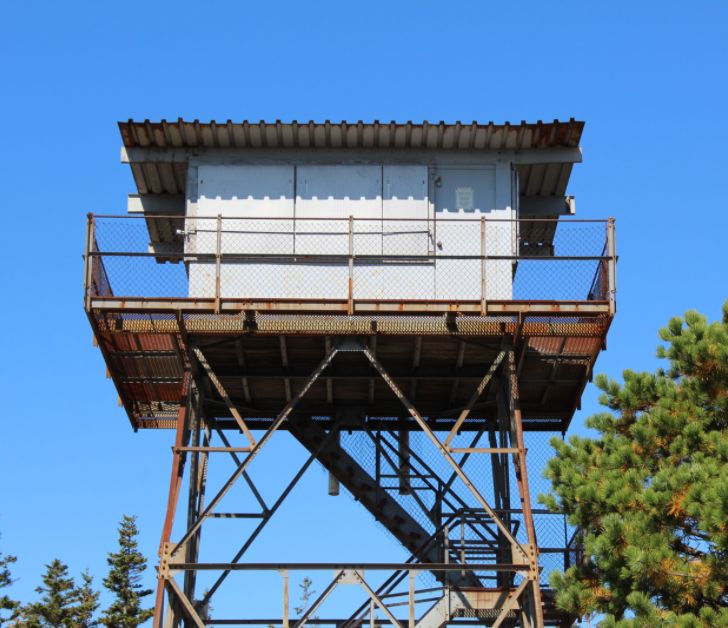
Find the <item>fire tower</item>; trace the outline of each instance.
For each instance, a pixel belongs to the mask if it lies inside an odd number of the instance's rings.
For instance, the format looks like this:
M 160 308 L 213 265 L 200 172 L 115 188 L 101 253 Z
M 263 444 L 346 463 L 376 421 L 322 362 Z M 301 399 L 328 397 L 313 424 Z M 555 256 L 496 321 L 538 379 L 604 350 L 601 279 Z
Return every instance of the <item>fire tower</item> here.
M 137 189 L 124 216 L 88 215 L 85 263 L 85 310 L 133 430 L 166 429 L 174 432 L 169 493 L 160 546 L 154 626 L 273 625 L 290 628 L 319 623 L 344 628 L 390 624 L 411 628 L 436 628 L 451 623 L 508 626 L 570 625 L 571 620 L 555 607 L 547 575 L 580 559 L 579 535 L 560 516 L 540 509 L 529 488 L 547 455 L 546 436 L 566 432 L 615 313 L 616 259 L 614 221 L 575 221 L 575 202 L 565 193 L 573 164 L 582 160 L 579 145 L 584 123 L 574 120 L 532 124 L 179 122 L 123 122 L 122 161 L 130 165 Z M 328 471 L 331 495 L 344 487 L 404 548 L 409 559 L 378 562 L 251 563 L 249 551 L 307 469 L 316 461 Z M 280 608 L 265 617 L 252 613 L 251 589 L 237 585 L 238 612 L 222 616 L 215 607 L 216 594 L 251 574 L 280 588 Z M 270 496 L 255 467 L 279 438 L 294 438 L 309 457 L 299 469 L 276 459 L 276 476 L 287 478 L 280 493 Z M 289 577 L 317 571 L 332 577 L 302 609 L 289 604 Z M 326 611 L 330 595 L 343 586 L 361 597 L 346 613 Z

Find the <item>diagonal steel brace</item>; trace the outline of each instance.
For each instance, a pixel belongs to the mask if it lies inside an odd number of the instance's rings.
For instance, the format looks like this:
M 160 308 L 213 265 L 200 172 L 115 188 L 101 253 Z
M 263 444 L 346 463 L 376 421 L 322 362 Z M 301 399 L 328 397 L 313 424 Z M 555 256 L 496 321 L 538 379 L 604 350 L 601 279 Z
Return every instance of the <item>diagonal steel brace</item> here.
M 245 457 L 205 509 L 183 535 L 172 551 L 172 555 L 195 533 L 242 474 L 272 436 L 289 416 L 296 406 L 329 364 L 338 351 L 338 346 L 334 346 L 311 375 L 301 390 L 282 410 L 262 437 Z
M 505 537 L 522 555 L 528 561 L 531 557 L 525 548 L 514 538 L 509 529 L 490 506 L 482 495 L 469 479 L 447 449 L 440 441 L 416 408 L 404 394 L 377 359 L 371 353 L 365 344 L 361 343 L 359 350 L 363 352 L 372 365 L 404 405 L 423 431 L 451 466 L 479 503 Z

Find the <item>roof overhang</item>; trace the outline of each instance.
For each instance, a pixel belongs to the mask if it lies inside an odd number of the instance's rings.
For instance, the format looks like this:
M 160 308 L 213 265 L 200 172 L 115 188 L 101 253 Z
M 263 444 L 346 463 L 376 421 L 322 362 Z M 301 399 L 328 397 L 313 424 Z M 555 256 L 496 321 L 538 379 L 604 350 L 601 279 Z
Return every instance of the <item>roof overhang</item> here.
M 438 159 L 467 163 L 506 158 L 518 167 L 521 198 L 548 197 L 567 207 L 569 202 L 565 195 L 573 164 L 583 160 L 579 145 L 585 122 L 576 120 L 512 124 L 481 123 L 379 122 L 259 122 L 205 122 L 179 120 L 170 122 L 130 121 L 119 123 L 123 144 L 121 161 L 130 165 L 139 195 L 184 195 L 189 161 L 238 161 L 248 159 L 281 159 L 292 154 L 342 163 L 359 159 L 428 160 L 435 152 Z
M 530 123 L 522 122 L 518 125 L 487 123 L 423 123 L 337 122 L 254 122 L 246 121 L 235 123 L 229 120 L 223 123 L 213 121 L 205 123 L 180 120 L 173 122 L 128 121 L 118 123 L 125 148 L 194 148 L 236 149 L 283 148 L 372 149 L 506 150 L 523 150 L 553 148 L 578 148 L 585 122 L 577 120 Z

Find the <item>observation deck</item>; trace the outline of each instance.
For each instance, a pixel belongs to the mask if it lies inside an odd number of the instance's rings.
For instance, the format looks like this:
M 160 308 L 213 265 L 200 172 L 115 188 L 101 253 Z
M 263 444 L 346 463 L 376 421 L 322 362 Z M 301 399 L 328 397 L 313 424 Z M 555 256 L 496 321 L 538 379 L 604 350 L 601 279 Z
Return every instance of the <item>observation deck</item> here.
M 434 430 L 449 430 L 486 370 L 506 346 L 515 350 L 524 431 L 565 431 L 577 407 L 616 310 L 616 255 L 614 222 L 558 219 L 436 221 L 419 237 L 405 219 L 323 218 L 298 221 L 270 218 L 88 215 L 85 262 L 85 308 L 124 408 L 134 428 L 174 428 L 193 347 L 204 348 L 205 366 L 226 392 L 207 396 L 209 414 L 234 425 L 228 407 L 236 406 L 251 429 L 266 429 L 339 338 L 354 337 L 368 347 Z M 408 429 L 410 417 L 373 367 L 356 352 L 343 352 L 299 402 L 295 413 L 318 419 L 325 428 L 333 404 L 364 413 L 371 428 Z M 471 409 L 480 418 L 463 421 L 460 431 L 482 429 L 483 421 L 495 421 L 495 403 L 485 398 Z M 513 239 L 488 236 L 507 228 Z

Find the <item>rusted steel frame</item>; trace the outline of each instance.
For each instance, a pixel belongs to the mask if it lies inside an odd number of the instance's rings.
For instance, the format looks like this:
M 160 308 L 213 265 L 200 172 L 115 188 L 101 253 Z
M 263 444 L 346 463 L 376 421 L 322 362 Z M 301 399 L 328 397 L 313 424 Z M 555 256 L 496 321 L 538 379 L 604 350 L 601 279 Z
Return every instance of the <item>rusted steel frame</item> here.
M 495 454 L 515 454 L 519 453 L 518 448 L 498 447 L 479 448 L 475 447 L 451 448 L 453 447 L 447 449 L 452 453 L 472 453 Z
M 161 398 L 157 386 L 157 380 L 151 377 L 147 362 L 146 360 L 139 360 L 139 369 L 144 377 L 139 378 L 143 384 L 146 383 L 150 386 L 155 400 L 160 400 Z M 138 334 L 132 333 L 128 335 L 131 342 L 138 350 L 141 350 L 141 345 L 138 338 Z M 121 382 L 128 383 L 128 378 L 122 377 Z
M 115 368 L 109 368 L 109 373 L 116 389 L 118 397 L 126 412 L 130 425 L 135 432 L 139 426 L 135 418 L 134 406 L 130 404 L 123 394 L 124 386 L 122 381 Z M 87 317 L 89 321 L 95 341 L 107 365 L 113 364 L 110 351 L 108 351 L 105 343 L 98 340 L 101 336 L 97 323 L 96 318 L 92 312 L 87 310 Z
M 462 424 L 466 420 L 475 404 L 481 396 L 497 371 L 505 356 L 505 351 L 500 351 L 491 365 L 486 374 L 476 388 L 465 407 L 460 414 L 444 442 L 444 446 L 447 448 L 452 440 L 456 435 Z
M 501 608 L 498 616 L 490 628 L 499 628 L 507 618 L 509 613 L 513 608 L 518 600 L 521 596 L 529 583 L 528 579 L 524 578 L 515 591 L 509 594 L 508 598 Z
M 279 340 L 282 368 L 284 372 L 284 382 L 286 403 L 291 400 L 291 382 L 289 377 L 285 376 L 285 371 L 288 371 L 289 367 L 289 361 L 288 356 L 287 343 L 285 335 L 281 334 Z
M 166 298 L 133 297 L 114 297 L 92 297 L 90 308 L 102 312 L 147 312 L 172 313 L 176 311 L 206 313 L 216 313 L 214 300 L 203 298 L 170 297 Z M 486 315 L 525 313 L 534 316 L 597 316 L 609 313 L 609 301 L 555 301 L 551 300 L 527 301 L 494 301 L 487 301 Z M 220 312 L 239 314 L 246 311 L 267 312 L 289 312 L 293 313 L 308 312 L 348 312 L 348 302 L 344 299 L 284 299 L 276 298 L 252 300 L 248 299 L 222 298 L 220 305 Z M 355 314 L 388 313 L 435 313 L 460 312 L 464 314 L 481 316 L 481 305 L 479 301 L 470 300 L 450 301 L 427 300 L 357 299 L 354 309 Z M 324 333 L 331 334 L 330 329 Z
M 249 474 L 245 472 L 241 475 L 255 497 L 263 512 L 269 511 L 268 507 Z M 221 440 L 227 449 L 232 459 L 236 465 L 240 465 L 241 462 L 232 447 L 223 430 L 216 426 L 215 430 Z M 247 447 L 243 449 L 247 452 Z
M 481 303 L 481 315 L 485 316 L 487 310 L 486 301 L 486 225 L 485 218 L 481 216 L 480 223 L 480 251 L 481 259 L 480 270 L 481 276 L 480 281 Z
M 197 359 L 202 366 L 215 389 L 222 398 L 226 405 L 229 411 L 236 421 L 241 431 L 247 438 L 251 448 L 255 447 L 256 442 L 248 427 L 219 380 L 212 369 L 203 353 L 198 347 L 194 346 L 192 349 Z
M 444 495 L 448 494 L 451 484 L 447 486 L 443 484 L 443 488 L 441 496 L 438 501 L 442 504 L 443 503 L 454 512 L 460 508 L 467 507 L 467 503 L 455 492 L 446 500 Z M 410 455 L 431 475 L 439 478 L 436 473 L 421 457 L 410 449 Z M 473 525 L 469 523 L 468 526 L 471 531 L 483 541 L 488 541 L 488 538 L 483 534 Z M 480 521 L 481 526 L 491 535 L 493 539 L 498 538 L 495 532 L 486 522 Z M 386 445 L 390 450 L 396 451 L 395 447 L 385 437 L 380 434 L 380 441 Z M 431 514 L 426 507 L 422 504 L 414 491 L 412 495 L 418 502 L 424 513 L 429 516 Z M 432 490 L 437 493 L 435 488 L 430 481 L 423 477 L 419 478 Z M 387 455 L 387 462 L 394 468 L 392 460 Z M 383 448 L 379 444 L 380 450 L 384 454 Z M 437 526 L 437 521 L 432 522 Z
M 409 619 L 409 628 L 415 628 L 415 580 L 417 575 L 417 571 L 411 570 L 409 573 L 409 586 L 408 597 Z
M 263 506 L 264 517 L 262 520 L 250 534 L 245 542 L 232 559 L 231 564 L 237 563 L 267 524 L 272 517 L 285 500 L 304 474 L 315 460 L 322 450 L 339 430 L 339 426 L 335 426 L 327 435 L 317 447 L 315 452 L 312 453 L 270 508 Z M 231 570 L 225 570 L 206 592 L 202 602 L 205 603 L 209 602 L 212 596 L 229 574 Z
M 419 564 L 415 562 L 417 554 L 425 551 L 439 536 L 443 531 L 454 519 L 454 515 L 450 515 L 444 524 L 437 526 L 434 532 L 417 548 L 416 552 L 411 554 L 406 564 L 410 565 Z M 387 597 L 404 579 L 408 572 L 404 570 L 398 570 L 392 574 L 381 584 L 377 590 L 377 594 L 381 597 Z M 366 615 L 367 609 L 367 603 L 365 602 L 358 607 L 339 628 L 347 628 L 351 625 L 359 626 L 357 619 L 361 620 Z M 444 587 L 438 587 L 439 590 Z
M 478 443 L 482 437 L 485 430 L 481 429 L 477 431 L 470 444 L 468 448 L 475 448 Z M 457 478 L 457 474 L 453 471 L 447 481 L 443 486 L 443 492 L 449 491 L 452 485 Z M 467 452 L 466 451 L 458 463 L 462 469 L 472 453 Z
M 607 223 L 609 219 L 555 218 L 548 218 L 531 217 L 514 219 L 502 218 L 487 218 L 486 222 L 511 223 L 518 223 L 541 222 L 560 224 L 582 223 L 601 224 Z M 227 216 L 223 214 L 222 219 L 226 221 L 259 221 L 263 220 L 290 221 L 291 217 L 272 216 Z M 423 223 L 423 218 L 392 218 L 370 217 L 356 217 L 357 222 L 412 222 Z M 90 214 L 96 218 L 127 220 L 144 220 L 145 216 L 124 214 Z M 305 218 L 306 221 L 336 222 L 341 223 L 346 219 L 339 216 L 319 216 Z M 437 222 L 470 223 L 478 223 L 480 218 L 438 218 Z M 185 217 L 179 214 L 155 214 L 153 218 L 178 219 Z M 186 217 L 190 220 L 210 221 L 210 217 Z
M 531 564 L 529 572 L 529 579 L 532 584 L 532 594 L 535 625 L 539 628 L 544 625 L 538 562 L 538 547 L 531 505 L 522 421 L 515 352 L 512 348 L 508 353 L 509 381 L 509 401 L 511 417 L 511 424 L 519 454 L 514 456 L 517 461 L 516 476 L 523 515 L 530 551 L 529 560 Z
M 348 314 L 352 316 L 354 309 L 353 286 L 353 273 L 354 253 L 353 230 L 353 217 L 351 214 L 348 219 L 348 293 Z
M 368 594 L 370 598 L 383 612 L 394 626 L 398 628 L 402 628 L 400 622 L 396 619 L 380 597 L 375 593 L 357 570 L 353 575 Z M 412 607 L 410 613 L 413 614 L 414 610 Z
M 372 441 L 375 447 L 375 452 L 383 457 L 395 473 L 399 465 L 392 458 L 385 450 L 381 443 L 383 443 L 387 446 L 401 458 L 403 452 L 399 449 L 394 447 L 387 439 L 380 434 L 378 439 L 374 438 L 369 430 L 364 431 Z M 425 515 L 429 518 L 431 514 L 429 510 L 417 493 L 417 491 L 411 491 L 410 495 L 420 508 Z M 428 479 L 421 478 L 425 485 L 436 493 L 436 489 Z M 409 468 L 414 471 L 414 467 Z
M 616 253 L 615 228 L 615 223 L 614 218 L 609 218 L 607 226 L 608 279 L 609 303 L 609 313 L 613 316 L 616 312 L 616 292 L 617 288 L 616 267 L 617 258 Z
M 490 458 L 494 489 L 494 499 L 497 512 L 503 516 L 505 522 L 508 526 L 512 525 L 510 514 L 510 500 L 508 458 L 508 454 L 492 454 Z M 497 539 L 498 547 L 498 561 L 506 562 L 511 559 L 511 547 L 500 534 Z M 489 431 L 489 443 L 494 448 L 503 447 L 507 442 L 507 433 L 499 429 L 497 434 L 495 429 Z M 510 587 L 512 583 L 512 578 L 509 574 L 497 574 L 497 585 Z M 499 388 L 495 390 L 498 399 Z M 501 428 L 499 420 L 497 428 Z
M 325 600 L 336 587 L 339 581 L 344 575 L 344 570 L 339 570 L 332 580 L 307 610 L 306 609 L 298 621 L 293 624 L 293 628 L 303 628 L 305 625 L 308 619 Z
M 437 437 L 423 418 L 397 385 L 389 376 L 381 364 L 369 352 L 367 347 L 363 345 L 362 351 L 402 403 L 424 432 L 457 474 L 495 524 L 512 544 L 522 553 L 524 558 L 529 559 L 529 555 L 516 540 L 500 518 L 493 510 L 485 499 Z
M 457 354 L 453 381 L 451 386 L 450 395 L 450 403 L 454 403 L 456 398 L 458 385 L 459 385 L 459 379 L 458 375 L 463 365 L 465 352 L 467 345 L 463 340 L 460 340 L 458 344 L 458 350 Z
M 168 589 L 168 596 L 171 592 L 175 596 L 188 620 L 192 622 L 197 628 L 206 628 L 205 624 L 198 614 L 193 605 L 177 584 L 172 576 L 164 581 Z
M 237 338 L 235 341 L 236 356 L 238 364 L 243 370 L 246 366 L 245 361 L 243 344 L 241 338 Z M 242 377 L 242 383 L 245 401 L 248 405 L 253 401 L 250 393 L 249 383 L 247 377 Z
M 200 392 L 198 392 L 197 407 L 191 418 L 193 419 L 192 432 L 192 441 L 197 450 L 192 452 L 190 468 L 187 519 L 188 525 L 195 519 L 204 506 L 208 453 L 204 452 L 205 446 L 209 444 L 210 432 L 202 414 L 203 400 Z M 198 560 L 201 531 L 199 528 L 187 542 L 184 547 L 187 562 L 194 562 Z M 194 599 L 194 594 L 197 572 L 185 572 L 183 590 L 188 599 Z M 199 445 L 202 438 L 202 446 Z
M 84 262 L 84 304 L 87 311 L 90 309 L 92 284 L 92 255 L 91 257 L 92 244 L 95 239 L 95 222 L 93 214 L 89 213 L 87 219 L 85 239 Z
M 282 253 L 244 253 L 212 254 L 197 253 L 193 254 L 180 254 L 179 258 L 185 262 L 191 261 L 196 262 L 208 260 L 218 263 L 224 261 L 237 262 L 277 261 L 295 263 L 337 262 L 344 263 L 353 262 L 354 254 L 304 254 Z M 428 264 L 436 260 L 469 261 L 483 261 L 483 256 L 470 254 L 440 255 L 400 255 L 360 254 L 355 257 L 365 262 L 420 262 L 424 264 Z M 609 261 L 609 255 L 579 255 L 557 256 L 519 255 L 487 255 L 486 260 L 509 261 L 528 260 L 548 262 L 559 261 Z M 90 251 L 90 257 L 156 258 L 160 253 L 131 251 Z
M 281 573 L 283 580 L 283 597 L 282 628 L 289 628 L 289 575 L 287 570 L 282 570 Z
M 221 227 L 222 217 L 219 213 L 217 217 L 215 262 L 215 307 L 216 313 L 220 313 L 221 285 L 221 265 L 222 251 L 221 247 L 222 231 Z
M 284 408 L 276 418 L 260 440 L 256 444 L 214 497 L 192 526 L 187 530 L 174 548 L 173 553 L 192 536 L 241 475 L 271 437 L 288 417 L 301 399 L 308 391 L 339 350 L 335 345 L 313 373 L 302 389 Z
M 213 453 L 217 453 L 221 452 L 225 453 L 236 452 L 246 452 L 250 451 L 250 447 L 229 447 L 207 446 L 183 446 L 185 447 L 173 448 L 176 452 L 190 452 Z
M 173 455 L 166 513 L 160 543 L 160 550 L 170 540 L 180 489 L 182 483 L 186 456 L 179 451 L 175 450 Z M 175 439 L 175 449 L 182 447 L 189 435 L 187 428 L 187 418 L 191 376 L 187 371 L 184 377 L 181 400 L 177 420 L 177 429 Z M 161 628 L 161 623 L 164 593 L 164 578 L 159 573 L 157 583 L 153 624 L 154 628 Z
M 486 222 L 518 223 L 545 222 L 556 224 L 604 224 L 609 222 L 609 218 L 486 218 Z M 247 221 L 257 222 L 264 220 L 290 221 L 291 217 L 277 216 L 227 216 L 222 213 L 222 220 L 242 222 Z M 393 222 L 413 222 L 420 223 L 424 222 L 422 218 L 371 218 L 364 216 L 354 219 L 358 222 L 382 222 L 386 223 Z M 145 220 L 144 216 L 124 214 L 90 214 L 96 218 L 103 218 L 117 220 Z M 178 220 L 182 218 L 192 221 L 199 220 L 209 221 L 210 217 L 198 216 L 184 216 L 180 214 L 154 214 L 155 219 L 164 218 Z M 334 222 L 343 223 L 346 219 L 339 216 L 311 216 L 304 219 L 308 222 Z M 480 222 L 480 218 L 438 218 L 436 222 L 473 223 Z M 205 231 L 203 228 L 197 231 Z M 236 233 L 234 230 L 228 233 Z
M 563 356 L 569 358 L 571 356 L 564 356 L 563 351 L 568 340 L 568 336 L 564 336 L 561 340 L 557 353 L 557 355 L 554 360 L 549 377 L 544 383 L 546 383 L 546 388 L 540 400 L 540 405 L 544 406 L 546 402 L 554 384 L 556 384 L 556 375 Z M 520 379 L 520 361 L 516 369 L 516 374 Z M 525 382 L 527 380 L 520 380 Z
M 408 571 L 414 567 L 419 571 L 461 571 L 463 566 L 459 563 L 404 563 L 398 562 L 354 563 L 310 563 L 306 562 L 288 563 L 225 563 L 209 562 L 193 563 L 175 562 L 169 561 L 169 569 L 182 571 L 189 570 L 212 571 L 227 569 L 235 571 L 279 571 L 285 569 L 293 571 L 331 571 L 335 570 Z M 500 571 L 525 573 L 529 571 L 530 565 L 526 563 L 471 563 L 468 567 L 474 571 Z

